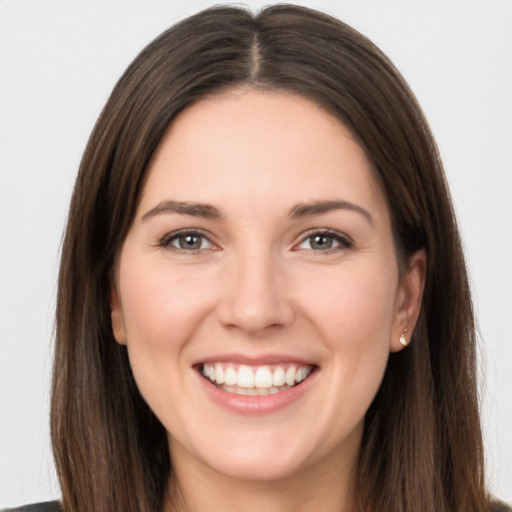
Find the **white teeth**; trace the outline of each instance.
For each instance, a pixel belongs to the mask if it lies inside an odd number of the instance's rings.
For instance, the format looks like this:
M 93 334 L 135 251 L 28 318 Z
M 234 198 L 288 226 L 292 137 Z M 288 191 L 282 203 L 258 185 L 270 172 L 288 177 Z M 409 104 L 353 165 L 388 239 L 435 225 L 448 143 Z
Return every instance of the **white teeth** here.
M 221 365 L 220 364 L 216 364 L 215 367 L 215 380 L 217 384 L 223 384 L 225 381 L 224 372 Z
M 271 371 L 266 367 L 262 367 L 257 370 L 254 379 L 254 383 L 255 387 L 260 388 L 270 388 L 273 383 L 273 377 Z
M 232 368 L 227 368 L 224 375 L 226 385 L 236 385 L 237 383 L 237 375 L 236 371 Z
M 209 364 L 205 363 L 201 369 L 203 376 L 227 391 L 239 394 L 257 396 L 277 393 L 295 385 L 306 379 L 312 370 L 312 366 L 301 366 L 289 365 L 285 372 L 285 367 L 281 366 L 277 366 L 273 371 L 266 366 L 256 368 L 245 365 L 238 366 L 238 370 L 231 366 L 226 367 L 226 365 L 221 363 Z
M 279 388 L 275 387 L 267 388 L 251 388 L 249 389 L 236 386 L 231 386 L 221 385 L 220 388 L 227 392 L 234 394 L 246 396 L 266 396 L 272 394 L 276 394 L 290 388 L 291 387 L 286 385 Z
M 285 376 L 285 380 L 287 385 L 292 386 L 295 384 L 295 378 L 296 370 L 294 366 L 290 366 L 287 371 Z
M 305 372 L 306 372 L 306 368 L 302 367 L 302 368 L 297 369 L 295 377 L 295 382 L 298 383 L 305 379 L 306 375 Z
M 272 382 L 273 386 L 282 386 L 286 383 L 284 369 L 281 367 L 279 367 L 274 370 L 272 377 Z
M 246 366 L 240 366 L 238 372 L 237 386 L 241 388 L 254 388 L 254 384 L 255 378 L 253 373 L 250 367 Z

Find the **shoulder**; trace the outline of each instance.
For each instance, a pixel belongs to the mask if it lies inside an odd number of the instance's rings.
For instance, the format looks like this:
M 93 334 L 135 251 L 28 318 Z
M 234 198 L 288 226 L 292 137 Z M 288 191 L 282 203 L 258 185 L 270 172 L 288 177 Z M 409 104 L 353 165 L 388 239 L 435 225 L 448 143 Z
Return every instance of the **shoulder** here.
M 28 505 L 23 506 L 15 508 L 8 509 L 4 509 L 0 510 L 0 512 L 62 512 L 62 509 L 58 501 L 49 501 L 51 502 L 46 502 Z
M 496 501 L 492 504 L 491 508 L 491 512 L 512 512 L 512 508 L 506 504 L 505 503 Z

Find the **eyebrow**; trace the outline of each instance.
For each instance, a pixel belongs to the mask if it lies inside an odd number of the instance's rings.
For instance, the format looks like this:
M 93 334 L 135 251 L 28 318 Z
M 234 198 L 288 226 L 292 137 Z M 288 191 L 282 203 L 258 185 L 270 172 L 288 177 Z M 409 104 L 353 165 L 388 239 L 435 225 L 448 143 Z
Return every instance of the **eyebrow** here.
M 369 222 L 371 226 L 374 226 L 374 222 L 370 213 L 365 209 L 353 203 L 342 200 L 323 200 L 317 201 L 297 204 L 290 212 L 288 217 L 294 219 L 323 214 L 329 212 L 336 210 L 349 210 L 360 214 Z
M 166 213 L 174 213 L 178 214 L 217 220 L 221 219 L 222 216 L 218 209 L 209 204 L 204 203 L 167 200 L 160 203 L 142 216 L 142 220 L 145 221 L 159 214 Z M 290 210 L 289 217 L 295 219 L 327 213 L 336 210 L 349 210 L 360 214 L 373 226 L 374 224 L 372 216 L 367 210 L 353 203 L 342 200 L 321 200 L 304 203 L 299 203 Z
M 219 219 L 222 217 L 219 211 L 211 205 L 203 203 L 174 201 L 172 200 L 167 200 L 160 203 L 155 207 L 148 211 L 142 216 L 142 220 L 145 221 L 159 214 L 166 213 L 174 213 L 184 215 L 188 215 L 196 217 L 200 217 L 210 219 Z

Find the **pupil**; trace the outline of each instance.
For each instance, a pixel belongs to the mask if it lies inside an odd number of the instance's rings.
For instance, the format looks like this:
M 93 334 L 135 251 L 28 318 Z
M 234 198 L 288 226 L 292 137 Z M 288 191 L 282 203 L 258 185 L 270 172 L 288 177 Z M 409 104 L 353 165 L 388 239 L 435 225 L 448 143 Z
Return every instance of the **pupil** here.
M 181 237 L 180 237 L 179 241 L 180 243 L 180 247 L 183 249 L 199 249 L 201 245 L 201 238 L 195 235 L 186 235 Z
M 313 248 L 318 249 L 328 249 L 332 247 L 332 238 L 324 236 L 318 235 L 317 235 L 313 237 L 312 244 L 311 244 Z

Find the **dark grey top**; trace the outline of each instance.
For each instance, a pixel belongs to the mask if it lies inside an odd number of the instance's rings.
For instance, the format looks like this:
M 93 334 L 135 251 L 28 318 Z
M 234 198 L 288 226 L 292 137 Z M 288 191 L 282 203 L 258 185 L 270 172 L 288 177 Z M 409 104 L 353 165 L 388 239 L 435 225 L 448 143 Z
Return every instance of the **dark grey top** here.
M 62 512 L 59 501 L 50 501 L 41 503 L 33 504 L 11 509 L 4 509 L 0 510 L 0 512 Z
M 4 509 L 0 510 L 0 512 L 63 512 L 58 501 L 51 501 L 47 502 L 29 505 L 24 506 L 12 509 Z M 512 508 L 507 505 L 503 503 L 497 502 L 492 506 L 492 512 L 512 512 Z

